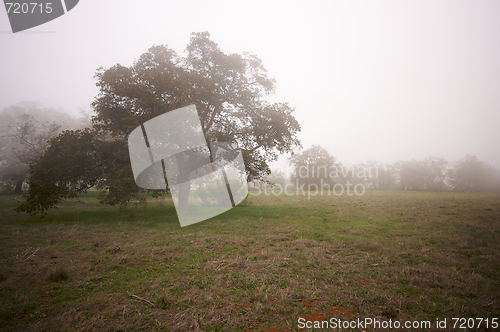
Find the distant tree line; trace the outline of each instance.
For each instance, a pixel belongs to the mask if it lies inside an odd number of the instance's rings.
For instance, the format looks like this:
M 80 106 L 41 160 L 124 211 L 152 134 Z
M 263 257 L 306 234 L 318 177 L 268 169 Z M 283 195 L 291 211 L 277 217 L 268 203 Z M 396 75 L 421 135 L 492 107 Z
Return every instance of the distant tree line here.
M 332 188 L 335 184 L 352 185 L 363 184 L 367 189 L 382 190 L 442 191 L 500 191 L 500 173 L 493 167 L 480 160 L 476 156 L 468 155 L 455 162 L 449 162 L 441 157 L 431 157 L 421 160 L 398 161 L 392 164 L 384 164 L 373 161 L 348 166 L 344 165 L 319 145 L 314 145 L 301 153 L 293 155 L 289 160 L 292 170 L 289 179 L 283 170 L 273 171 L 267 178 L 269 188 L 273 188 L 273 184 L 283 186 L 288 184 L 298 188 L 304 185 L 321 188 Z

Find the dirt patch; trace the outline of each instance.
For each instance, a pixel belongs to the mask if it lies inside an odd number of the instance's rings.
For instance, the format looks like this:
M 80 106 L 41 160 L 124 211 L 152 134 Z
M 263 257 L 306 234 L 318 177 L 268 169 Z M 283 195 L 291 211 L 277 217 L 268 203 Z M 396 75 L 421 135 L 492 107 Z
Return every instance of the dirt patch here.
M 330 308 L 324 313 L 335 314 L 335 315 L 339 314 L 342 314 L 346 316 L 352 317 L 356 317 L 356 314 L 352 312 L 346 310 L 341 306 L 334 306 Z
M 314 307 L 318 306 L 318 303 L 314 302 L 313 302 L 305 299 L 300 301 L 300 302 L 305 305 L 303 306 L 310 307 Z
M 236 303 L 235 306 L 235 311 L 238 312 L 244 309 L 248 309 L 250 308 L 249 304 L 243 303 Z
M 314 314 L 306 315 L 299 315 L 299 317 L 303 318 L 307 321 L 309 321 L 313 322 L 317 321 L 321 322 L 325 320 L 325 316 L 319 313 L 312 313 Z

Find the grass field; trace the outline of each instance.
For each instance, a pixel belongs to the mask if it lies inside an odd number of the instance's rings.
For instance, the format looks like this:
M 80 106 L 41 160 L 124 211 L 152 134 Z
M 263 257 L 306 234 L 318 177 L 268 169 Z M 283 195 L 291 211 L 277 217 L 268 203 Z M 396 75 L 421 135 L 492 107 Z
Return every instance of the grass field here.
M 63 203 L 44 218 L 15 213 L 12 209 L 18 204 L 12 195 L 0 195 L 1 212 L 0 235 L 0 330 L 8 331 L 298 331 L 300 322 L 351 320 L 370 318 L 382 322 L 432 323 L 431 328 L 398 329 L 416 331 L 491 331 L 500 314 L 500 194 L 471 193 L 373 192 L 360 196 L 317 196 L 308 201 L 307 196 L 249 196 L 244 204 L 207 221 L 181 228 L 172 203 L 160 206 L 151 198 L 148 209 L 137 209 L 132 217 L 119 213 L 117 208 L 98 204 L 94 192 Z M 460 330 L 453 318 L 475 318 L 473 327 Z M 393 329 L 365 326 L 342 329 L 342 331 L 385 331 Z M 447 328 L 436 329 L 436 318 L 442 322 L 446 318 Z M 320 331 L 331 331 L 339 329 L 325 328 Z

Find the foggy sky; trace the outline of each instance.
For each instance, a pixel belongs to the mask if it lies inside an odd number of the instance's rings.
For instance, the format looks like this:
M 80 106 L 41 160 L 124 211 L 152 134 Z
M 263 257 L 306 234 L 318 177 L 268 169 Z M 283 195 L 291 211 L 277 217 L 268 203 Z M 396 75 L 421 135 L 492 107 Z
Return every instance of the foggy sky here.
M 303 128 L 300 138 L 305 148 L 318 143 L 346 165 L 371 159 L 384 163 L 439 155 L 452 162 L 470 153 L 500 169 L 500 1 L 255 1 L 249 2 L 227 1 L 169 1 L 81 0 L 75 8 L 60 18 L 24 32 L 12 34 L 4 7 L 0 7 L 0 109 L 27 100 L 39 100 L 46 107 L 61 108 L 77 117 L 79 106 L 90 110 L 90 104 L 98 93 L 93 76 L 99 66 L 107 68 L 117 63 L 128 66 L 152 45 L 165 44 L 182 54 L 192 32 L 209 31 L 212 39 L 227 53 L 252 52 L 262 59 L 270 77 L 277 78 L 277 93 L 270 100 L 287 102 L 296 109 L 295 116 Z M 286 158 L 282 158 L 276 166 L 286 166 Z

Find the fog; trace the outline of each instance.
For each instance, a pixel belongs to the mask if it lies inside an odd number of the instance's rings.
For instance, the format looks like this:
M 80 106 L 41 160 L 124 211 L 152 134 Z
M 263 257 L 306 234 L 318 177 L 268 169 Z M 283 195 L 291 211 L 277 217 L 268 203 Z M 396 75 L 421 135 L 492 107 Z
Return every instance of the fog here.
M 98 93 L 93 76 L 98 67 L 107 68 L 117 63 L 127 66 L 154 44 L 165 44 L 182 54 L 192 32 L 209 31 L 212 39 L 227 53 L 251 52 L 261 58 L 270 76 L 277 79 L 277 91 L 269 100 L 287 102 L 295 108 L 295 116 L 302 127 L 300 138 L 305 149 L 317 143 L 345 164 L 374 160 L 384 163 L 437 156 L 453 161 L 470 154 L 500 169 L 500 3 L 496 1 L 271 1 L 234 2 L 228 1 L 166 1 L 84 0 L 64 16 L 24 32 L 12 34 L 5 9 L 0 8 L 0 109 L 24 101 L 37 100 L 46 107 L 61 108 L 77 118 L 80 107 L 90 110 L 90 104 Z M 288 156 L 284 156 L 273 167 L 286 166 Z

